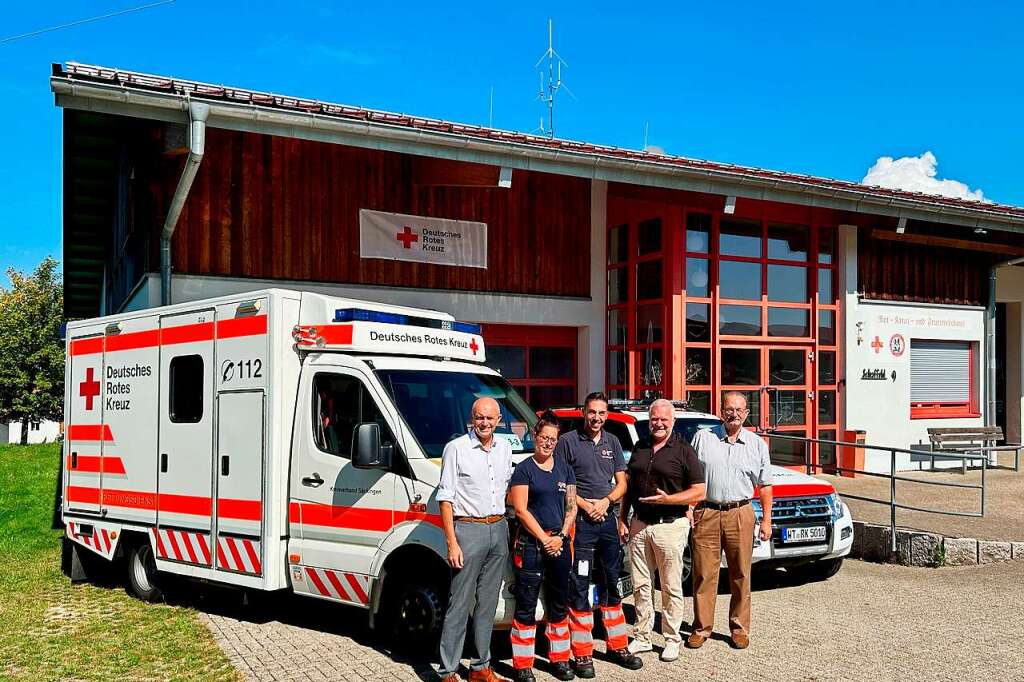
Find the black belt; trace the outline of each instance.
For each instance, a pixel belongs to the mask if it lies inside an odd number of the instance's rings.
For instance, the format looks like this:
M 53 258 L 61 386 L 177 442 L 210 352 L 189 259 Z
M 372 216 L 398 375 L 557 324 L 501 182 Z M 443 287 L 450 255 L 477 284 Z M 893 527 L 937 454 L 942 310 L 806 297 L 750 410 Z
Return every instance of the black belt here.
M 708 508 L 719 511 L 726 511 L 744 506 L 750 503 L 750 499 L 744 499 L 744 500 L 729 502 L 718 503 L 705 500 L 699 504 L 702 507 Z
M 637 519 L 648 525 L 652 525 L 666 523 L 671 523 L 681 518 L 685 518 L 685 513 L 680 515 L 643 515 L 637 514 Z

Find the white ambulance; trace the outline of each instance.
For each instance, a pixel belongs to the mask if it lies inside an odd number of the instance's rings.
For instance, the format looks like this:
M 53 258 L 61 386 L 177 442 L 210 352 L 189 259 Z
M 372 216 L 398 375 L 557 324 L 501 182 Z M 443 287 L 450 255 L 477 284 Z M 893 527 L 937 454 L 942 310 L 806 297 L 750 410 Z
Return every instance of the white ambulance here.
M 282 290 L 264 291 L 68 323 L 62 516 L 66 527 L 64 567 L 76 580 L 124 562 L 129 590 L 144 600 L 159 599 L 161 574 L 173 574 L 260 591 L 284 590 L 367 609 L 372 625 L 390 624 L 397 634 L 424 639 L 438 633 L 450 574 L 436 496 L 442 450 L 449 439 L 466 432 L 471 403 L 480 396 L 494 397 L 502 409 L 497 436 L 509 440 L 518 461 L 532 451 L 533 412 L 498 373 L 483 365 L 486 355 L 479 327 L 437 312 Z M 506 580 L 496 616 L 499 625 L 509 623 L 514 604 Z

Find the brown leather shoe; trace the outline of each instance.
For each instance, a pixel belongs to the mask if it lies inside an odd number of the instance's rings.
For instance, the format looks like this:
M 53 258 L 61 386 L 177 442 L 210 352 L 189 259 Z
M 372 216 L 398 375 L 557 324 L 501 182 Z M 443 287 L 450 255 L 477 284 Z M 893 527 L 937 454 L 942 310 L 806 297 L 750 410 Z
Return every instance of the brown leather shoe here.
M 480 670 L 471 670 L 468 677 L 469 682 L 510 682 L 510 681 L 497 675 L 492 668 L 488 667 Z
M 690 649 L 699 649 L 707 640 L 708 638 L 697 632 L 694 632 L 686 639 L 685 646 Z
M 749 636 L 742 632 L 734 632 L 731 638 L 732 646 L 737 649 L 746 649 L 749 645 Z

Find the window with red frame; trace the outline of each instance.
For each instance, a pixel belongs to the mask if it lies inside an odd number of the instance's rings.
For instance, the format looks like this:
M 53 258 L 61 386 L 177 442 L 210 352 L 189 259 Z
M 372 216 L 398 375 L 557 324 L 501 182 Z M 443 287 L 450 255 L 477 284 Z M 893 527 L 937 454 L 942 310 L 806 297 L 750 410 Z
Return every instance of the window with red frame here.
M 951 418 L 980 417 L 978 402 L 975 357 L 976 342 L 921 339 L 910 339 L 911 392 L 911 417 L 917 419 Z
M 504 377 L 533 408 L 539 410 L 551 407 L 576 405 L 577 401 L 577 328 L 485 324 L 482 331 L 486 344 L 487 364 L 499 370 Z

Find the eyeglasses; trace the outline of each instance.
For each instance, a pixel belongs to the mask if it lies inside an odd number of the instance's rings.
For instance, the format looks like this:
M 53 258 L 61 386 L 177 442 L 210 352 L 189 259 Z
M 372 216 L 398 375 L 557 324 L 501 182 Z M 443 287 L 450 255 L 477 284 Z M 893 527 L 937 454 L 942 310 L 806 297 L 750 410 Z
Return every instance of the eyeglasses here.
M 724 415 L 737 415 L 744 414 L 748 412 L 748 408 L 729 408 L 721 410 Z
M 538 443 L 553 444 L 557 443 L 557 437 L 537 436 L 535 439 Z

